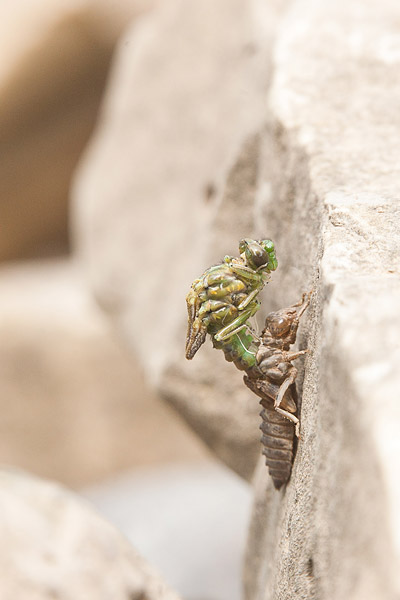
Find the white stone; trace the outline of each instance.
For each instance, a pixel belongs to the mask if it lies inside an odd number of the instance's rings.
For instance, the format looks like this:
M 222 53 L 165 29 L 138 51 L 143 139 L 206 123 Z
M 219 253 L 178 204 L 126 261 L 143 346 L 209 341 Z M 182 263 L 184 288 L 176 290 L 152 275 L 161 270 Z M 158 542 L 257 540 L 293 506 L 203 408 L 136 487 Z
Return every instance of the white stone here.
M 301 256 L 309 273 L 314 272 L 316 290 L 308 321 L 308 345 L 312 352 L 306 362 L 301 418 L 302 434 L 290 484 L 281 498 L 269 488 L 265 496 L 265 480 L 259 483 L 247 564 L 247 598 L 314 598 L 362 600 L 394 598 L 400 594 L 398 505 L 400 500 L 399 443 L 400 414 L 398 408 L 399 362 L 400 248 L 400 221 L 397 203 L 400 164 L 398 158 L 400 84 L 395 73 L 398 67 L 382 57 L 381 41 L 393 35 L 400 12 L 396 2 L 336 2 L 332 4 L 303 0 L 294 3 L 285 20 L 276 52 L 275 75 L 270 101 L 271 113 L 281 128 L 280 152 L 266 169 L 266 177 L 290 164 L 285 176 L 294 181 L 293 219 L 277 243 L 289 263 Z M 288 196 L 275 194 L 276 201 L 288 202 Z M 262 561 L 254 557 L 254 551 L 263 555 Z M 264 142 L 275 148 L 273 138 Z
M 44 600 L 50 598 L 100 600 L 112 598 L 116 600 L 139 600 L 144 597 L 154 600 L 178 600 L 178 596 L 170 590 L 128 543 L 120 533 L 94 512 L 90 505 L 60 486 L 17 472 L 3 470 L 0 474 L 0 530 L 2 541 L 0 553 L 0 596 L 5 600 L 28 598 L 34 600 Z

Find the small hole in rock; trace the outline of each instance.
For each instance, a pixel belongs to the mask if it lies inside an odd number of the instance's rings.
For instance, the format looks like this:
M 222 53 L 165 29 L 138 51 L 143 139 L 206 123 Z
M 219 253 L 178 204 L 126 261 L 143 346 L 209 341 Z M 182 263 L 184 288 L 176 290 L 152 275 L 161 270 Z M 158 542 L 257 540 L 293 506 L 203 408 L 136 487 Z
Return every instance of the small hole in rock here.
M 206 203 L 208 203 L 213 200 L 217 192 L 215 185 L 210 182 L 205 185 L 204 190 L 204 199 Z
M 307 576 L 312 577 L 314 577 L 314 563 L 312 557 L 310 557 L 307 562 L 306 569 Z

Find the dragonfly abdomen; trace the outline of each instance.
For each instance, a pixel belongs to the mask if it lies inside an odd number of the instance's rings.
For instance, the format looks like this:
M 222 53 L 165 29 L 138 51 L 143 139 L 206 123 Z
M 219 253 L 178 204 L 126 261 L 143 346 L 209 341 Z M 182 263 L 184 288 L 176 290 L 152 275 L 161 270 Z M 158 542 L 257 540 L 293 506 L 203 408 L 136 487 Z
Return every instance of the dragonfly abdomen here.
M 238 369 L 247 371 L 253 369 L 256 364 L 256 356 L 258 348 L 258 344 L 254 339 L 252 335 L 248 333 L 243 329 L 224 341 L 217 341 L 212 334 L 212 339 L 214 347 L 223 350 L 226 361 L 233 362 Z

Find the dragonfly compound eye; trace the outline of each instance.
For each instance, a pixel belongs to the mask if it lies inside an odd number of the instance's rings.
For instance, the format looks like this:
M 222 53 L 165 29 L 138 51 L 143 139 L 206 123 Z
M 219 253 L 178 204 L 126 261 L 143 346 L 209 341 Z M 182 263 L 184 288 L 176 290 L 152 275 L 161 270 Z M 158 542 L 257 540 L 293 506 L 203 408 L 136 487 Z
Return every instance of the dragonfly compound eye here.
M 242 255 L 244 253 L 246 262 L 249 267 L 255 270 L 259 268 L 267 265 L 270 259 L 268 252 L 264 248 L 260 243 L 254 240 L 248 239 L 240 240 L 239 249 Z
M 265 239 L 267 240 L 259 240 L 259 244 L 265 251 L 268 255 L 268 260 L 266 261 L 268 268 L 269 271 L 273 271 L 277 269 L 278 263 L 276 257 L 275 247 L 274 243 L 270 240 Z

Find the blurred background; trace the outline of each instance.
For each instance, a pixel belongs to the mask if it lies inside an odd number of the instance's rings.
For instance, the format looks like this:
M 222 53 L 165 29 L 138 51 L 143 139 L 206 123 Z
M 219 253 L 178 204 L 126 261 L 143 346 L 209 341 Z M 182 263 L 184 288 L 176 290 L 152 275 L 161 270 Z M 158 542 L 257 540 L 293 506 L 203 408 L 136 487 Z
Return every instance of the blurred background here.
M 4 464 L 60 482 L 84 495 L 128 536 L 139 551 L 156 566 L 167 581 L 189 600 L 234 600 L 240 596 L 240 573 L 250 501 L 250 490 L 243 481 L 213 461 L 203 445 L 147 385 L 133 356 L 125 348 L 92 298 L 70 240 L 70 192 L 75 170 L 95 129 L 98 113 L 109 79 L 116 44 L 127 25 L 152 8 L 152 0 L 121 0 L 111 3 L 101 0 L 19 0 L 0 5 L 0 228 L 0 397 L 2 418 L 0 422 L 0 460 Z

